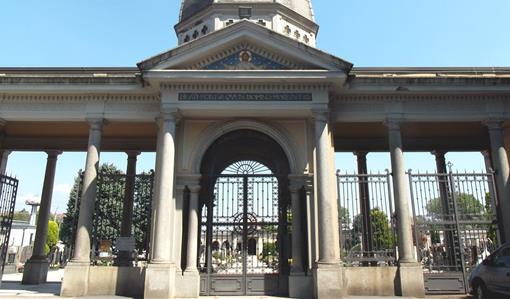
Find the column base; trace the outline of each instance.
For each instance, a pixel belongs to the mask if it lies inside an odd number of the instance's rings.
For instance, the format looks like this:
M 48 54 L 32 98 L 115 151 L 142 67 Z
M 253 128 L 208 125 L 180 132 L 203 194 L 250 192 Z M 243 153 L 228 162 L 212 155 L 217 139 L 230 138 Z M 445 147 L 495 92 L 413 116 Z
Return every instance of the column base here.
M 34 285 L 44 283 L 47 281 L 47 275 L 49 267 L 49 263 L 46 257 L 32 257 L 25 263 L 22 280 L 22 284 L 27 285 Z
M 88 291 L 88 286 L 90 267 L 90 263 L 81 263 L 69 262 L 65 268 L 64 275 L 61 287 L 60 295 L 63 297 L 79 297 L 86 296 Z
M 397 289 L 399 295 L 406 297 L 412 297 L 425 298 L 424 279 L 422 266 L 418 263 L 400 263 L 397 274 L 398 278 L 398 282 Z
M 318 263 L 313 270 L 314 282 L 313 287 L 314 290 L 313 297 L 318 299 L 327 298 L 327 299 L 334 298 L 344 298 L 346 294 L 344 286 L 343 269 L 340 264 L 324 264 Z
M 144 299 L 167 299 L 175 297 L 176 267 L 174 264 L 149 264 L 146 269 L 145 281 L 144 286 Z
M 175 298 L 198 298 L 200 294 L 200 276 L 198 270 L 187 270 L 183 272 L 177 272 L 175 283 L 176 286 L 175 291 Z
M 299 273 L 290 273 L 289 280 L 289 298 L 300 298 L 305 299 L 312 298 L 314 293 L 313 290 L 313 277 L 305 275 L 303 272 Z

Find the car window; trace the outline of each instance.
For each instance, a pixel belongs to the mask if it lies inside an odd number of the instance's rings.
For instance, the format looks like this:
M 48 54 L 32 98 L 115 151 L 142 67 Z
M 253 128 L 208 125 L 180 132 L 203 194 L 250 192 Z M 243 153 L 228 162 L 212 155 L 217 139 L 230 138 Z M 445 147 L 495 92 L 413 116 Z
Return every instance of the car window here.
M 494 264 L 497 266 L 501 266 L 508 267 L 510 268 L 510 247 L 505 247 L 507 248 L 503 248 L 496 256 L 494 260 Z

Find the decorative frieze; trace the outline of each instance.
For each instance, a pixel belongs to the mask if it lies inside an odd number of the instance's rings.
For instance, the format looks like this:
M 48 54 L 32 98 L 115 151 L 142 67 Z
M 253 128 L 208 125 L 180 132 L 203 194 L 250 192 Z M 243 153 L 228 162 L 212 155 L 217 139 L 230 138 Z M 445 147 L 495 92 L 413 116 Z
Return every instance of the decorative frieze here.
M 95 101 L 110 102 L 135 103 L 155 103 L 159 102 L 159 96 L 153 95 L 0 95 L 0 102 L 5 103 L 35 103 L 33 104 L 42 103 L 79 103 Z
M 258 102 L 275 101 L 295 101 L 299 102 L 306 101 L 312 101 L 312 93 L 179 93 L 179 101 L 228 101 L 237 102 L 254 101 Z
M 332 87 L 330 83 L 293 83 L 289 84 L 285 83 L 192 83 L 188 84 L 176 83 L 161 83 L 161 89 L 176 91 L 184 91 L 211 92 L 215 91 L 222 92 L 266 92 L 284 92 L 288 91 L 293 92 L 297 92 L 301 91 L 304 92 L 324 90 L 328 90 Z

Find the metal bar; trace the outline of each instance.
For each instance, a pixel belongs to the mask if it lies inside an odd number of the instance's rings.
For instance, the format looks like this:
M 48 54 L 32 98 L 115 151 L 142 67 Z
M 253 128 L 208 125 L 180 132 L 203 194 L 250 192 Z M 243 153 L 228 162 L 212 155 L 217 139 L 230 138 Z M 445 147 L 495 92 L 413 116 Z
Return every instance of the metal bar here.
M 459 222 L 459 214 L 458 204 L 456 198 L 456 187 L 454 179 L 453 173 L 450 168 L 450 172 L 449 177 L 450 175 L 451 194 L 454 206 L 454 212 L 456 224 L 456 230 L 458 235 L 459 241 L 460 256 L 461 258 L 463 276 L 463 280 L 466 291 L 467 292 L 469 291 L 469 287 L 467 281 L 467 274 L 464 253 L 464 246 L 461 233 Z

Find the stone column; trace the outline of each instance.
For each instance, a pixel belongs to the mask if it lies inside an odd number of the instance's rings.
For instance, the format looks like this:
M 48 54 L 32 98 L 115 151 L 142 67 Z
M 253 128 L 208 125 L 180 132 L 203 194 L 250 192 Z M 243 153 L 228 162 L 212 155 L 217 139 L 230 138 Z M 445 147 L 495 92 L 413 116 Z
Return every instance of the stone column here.
M 504 145 L 504 138 L 502 124 L 504 123 L 500 120 L 492 120 L 486 122 L 489 132 L 491 147 L 492 165 L 494 166 L 496 185 L 498 193 L 499 205 L 502 216 L 510 212 L 510 197 L 509 174 L 510 171 L 508 157 Z M 498 220 L 502 223 L 503 232 L 501 232 L 502 242 L 506 242 L 510 241 L 510 217 L 503 217 Z
M 304 273 L 303 262 L 303 249 L 304 243 L 302 225 L 301 197 L 301 192 L 303 185 L 299 182 L 291 182 L 289 189 L 291 197 L 292 223 L 292 262 L 291 275 L 294 274 Z
M 119 251 L 115 264 L 118 266 L 132 266 L 132 259 L 133 249 L 130 244 L 134 244 L 134 240 L 132 237 L 133 211 L 133 206 L 135 186 L 137 157 L 141 153 L 137 151 L 126 152 L 128 156 L 125 186 L 125 191 L 123 203 L 123 208 L 121 228 L 120 236 L 127 247 L 128 250 L 122 250 L 123 248 Z
M 413 253 L 414 249 L 413 245 L 411 212 L 409 206 L 409 188 L 405 170 L 402 142 L 400 127 L 400 121 L 395 119 L 388 119 L 386 123 L 388 130 L 393 182 L 395 209 L 397 221 L 398 248 L 399 260 L 399 288 L 402 296 L 407 296 L 424 297 L 424 289 L 423 274 L 421 266 L 415 258 Z
M 179 296 L 186 298 L 198 298 L 200 291 L 200 276 L 197 268 L 198 250 L 198 243 L 200 222 L 199 207 L 199 197 L 200 185 L 196 184 L 187 186 L 189 191 L 189 211 L 187 219 L 188 221 L 187 247 L 186 266 L 183 275 L 183 283 L 184 287 L 179 292 Z
M 184 198 L 186 187 L 185 185 L 177 184 L 175 188 L 175 207 L 174 226 L 173 224 L 174 230 L 173 251 L 176 268 L 177 272 L 182 275 L 182 271 L 185 269 L 182 269 L 182 259 L 183 237 L 183 223 L 184 225 L 183 216 L 184 202 Z
M 97 180 L 99 168 L 99 161 L 102 131 L 104 119 L 92 119 L 88 121 L 90 126 L 89 133 L 88 146 L 85 170 L 83 177 L 83 189 L 81 199 L 80 206 L 73 258 L 67 266 L 64 275 L 61 291 L 61 296 L 66 297 L 84 296 L 87 295 L 89 274 L 92 229 L 97 187 Z
M 158 135 L 156 159 L 155 186 L 153 202 L 153 215 L 152 224 L 153 230 L 151 242 L 152 250 L 153 255 L 146 271 L 144 294 L 144 298 L 172 298 L 174 295 L 174 291 L 176 267 L 173 254 L 174 226 L 175 208 L 174 195 L 174 174 L 175 152 L 175 132 L 177 117 L 177 111 L 163 111 L 161 115 L 157 120 L 159 129 Z
M 362 228 L 363 232 L 362 236 L 362 240 L 364 255 L 366 257 L 373 257 L 373 244 L 372 223 L 370 215 L 371 213 L 371 207 L 369 190 L 368 179 L 369 178 L 361 176 L 359 182 L 360 210 L 362 216 L 363 214 Z M 358 175 L 368 175 L 367 160 L 367 152 L 359 151 L 354 153 L 357 158 L 357 165 Z M 367 266 L 370 264 L 364 261 L 363 266 Z
M 5 175 L 6 175 L 6 171 L 8 160 L 8 158 L 11 152 L 7 150 L 0 150 L 0 174 Z
M 48 222 L 50 217 L 52 196 L 56 169 L 57 159 L 61 152 L 59 151 L 47 151 L 48 156 L 41 198 L 41 202 L 38 215 L 35 238 L 32 256 L 25 265 L 22 280 L 22 284 L 38 284 L 46 282 L 49 263 L 47 256 L 44 252 L 44 249 L 48 232 Z
M 306 215 L 305 211 L 303 211 L 303 206 L 307 206 L 302 203 L 308 198 L 303 193 L 306 180 L 301 176 L 289 176 L 290 183 L 289 188 L 291 199 L 292 221 L 292 266 L 289 278 L 289 296 L 292 298 L 309 298 L 313 296 L 313 281 L 311 276 L 305 274 L 303 250 L 306 245 L 305 238 L 307 236 L 303 228 L 303 220 Z
M 198 237 L 200 221 L 199 208 L 199 196 L 200 186 L 196 185 L 197 186 L 188 186 L 190 193 L 189 212 L 188 225 L 187 248 L 187 253 L 186 272 L 198 272 L 197 266 L 198 250 Z
M 315 133 L 315 176 L 318 207 L 319 243 L 319 259 L 314 269 L 314 296 L 317 298 L 334 298 L 343 297 L 345 293 L 343 286 L 342 269 L 340 263 L 340 254 L 338 210 L 337 194 L 334 192 L 336 184 L 331 185 L 335 173 L 331 167 L 335 164 L 332 160 L 334 151 L 328 124 L 328 115 L 327 111 L 314 111 Z
M 3 146 L 4 141 L 5 137 L 5 129 L 6 121 L 2 119 L 0 119 L 0 174 L 5 175 L 7 166 L 8 158 L 10 151 L 4 149 Z

